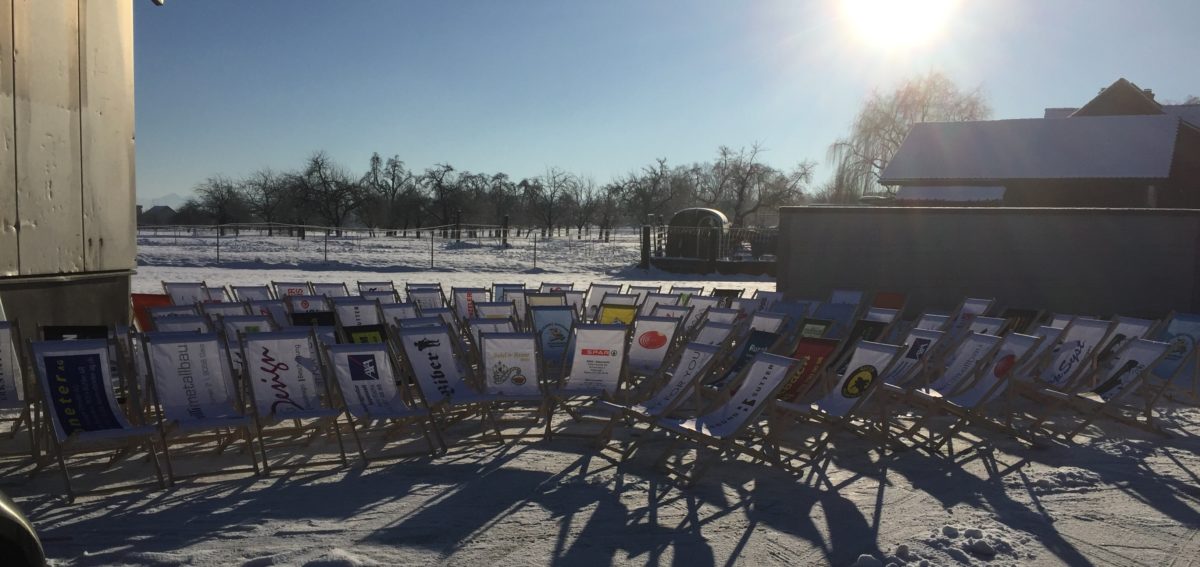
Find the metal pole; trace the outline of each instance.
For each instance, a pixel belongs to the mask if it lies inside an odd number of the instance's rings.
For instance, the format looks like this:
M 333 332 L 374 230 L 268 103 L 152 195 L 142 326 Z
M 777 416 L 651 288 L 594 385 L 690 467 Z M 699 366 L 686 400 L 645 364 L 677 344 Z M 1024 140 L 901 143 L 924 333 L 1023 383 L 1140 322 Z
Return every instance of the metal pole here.
M 534 233 L 533 238 L 533 268 L 537 269 L 537 235 L 538 234 Z
M 220 262 L 220 243 L 221 231 L 218 227 L 216 238 L 216 260 L 219 265 Z
M 435 232 L 432 230 L 430 230 L 430 236 L 429 240 L 430 244 L 430 269 L 432 270 L 434 267 L 434 246 Z
M 329 229 L 326 228 L 324 238 L 324 259 L 327 263 L 328 259 L 328 249 Z

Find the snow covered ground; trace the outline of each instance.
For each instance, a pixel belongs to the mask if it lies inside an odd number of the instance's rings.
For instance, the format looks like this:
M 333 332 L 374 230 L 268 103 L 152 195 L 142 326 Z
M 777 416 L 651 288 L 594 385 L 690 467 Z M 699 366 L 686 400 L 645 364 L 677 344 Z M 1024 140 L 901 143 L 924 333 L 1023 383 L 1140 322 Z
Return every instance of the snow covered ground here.
M 990 449 L 961 464 L 913 450 L 880 455 L 865 441 L 847 435 L 836 439 L 831 463 L 797 477 L 745 460 L 718 463 L 696 487 L 684 490 L 668 485 L 653 463 L 665 444 L 661 435 L 618 430 L 616 441 L 641 440 L 637 450 L 620 466 L 602 458 L 589 442 L 566 438 L 452 446 L 448 454 L 372 464 L 281 472 L 265 478 L 242 474 L 184 480 L 169 490 L 148 489 L 84 498 L 72 505 L 60 500 L 61 479 L 54 468 L 29 476 L 30 465 L 17 459 L 0 460 L 0 482 L 34 521 L 53 563 L 75 565 L 421 565 L 438 562 L 459 565 L 807 565 L 811 564 L 1006 565 L 1196 565 L 1200 557 L 1200 409 L 1162 404 L 1169 440 L 1104 421 L 1077 445 L 1036 448 L 990 434 Z M 159 291 L 159 280 L 205 280 L 217 284 L 257 283 L 272 280 L 348 281 L 387 278 L 471 286 L 507 282 L 678 281 L 673 275 L 628 268 L 637 254 L 614 249 L 589 258 L 552 248 L 539 249 L 539 270 L 488 245 L 442 251 L 445 266 L 431 272 L 393 244 L 367 253 L 365 242 L 347 246 L 330 265 L 310 250 L 296 256 L 268 242 L 249 242 L 218 266 L 203 253 L 204 248 L 142 240 L 134 291 Z M 233 449 L 218 456 L 203 447 L 177 453 L 177 470 L 196 473 L 243 465 L 247 457 Z M 79 480 L 83 488 L 108 485 L 118 479 L 153 480 L 152 466 L 136 457 Z M 337 458 L 337 444 L 320 440 L 291 454 L 293 460 Z M 699 278 L 706 286 L 775 288 L 770 279 Z M 785 436 L 793 444 L 817 432 L 813 427 L 789 427 Z M 451 430 L 448 439 L 466 439 L 476 424 L 463 423 Z

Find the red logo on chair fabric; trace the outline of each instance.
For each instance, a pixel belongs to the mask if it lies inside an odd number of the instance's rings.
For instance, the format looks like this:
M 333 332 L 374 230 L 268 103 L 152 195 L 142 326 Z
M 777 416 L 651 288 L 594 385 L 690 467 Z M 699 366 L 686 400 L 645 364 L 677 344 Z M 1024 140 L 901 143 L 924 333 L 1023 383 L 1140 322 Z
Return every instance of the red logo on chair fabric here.
M 637 342 L 644 348 L 652 350 L 661 348 L 667 344 L 668 340 L 664 334 L 656 331 L 648 331 L 640 336 Z
M 1012 369 L 1016 360 L 1016 356 L 1013 354 L 1009 354 L 999 360 L 994 366 L 993 373 L 995 377 L 1005 377 Z

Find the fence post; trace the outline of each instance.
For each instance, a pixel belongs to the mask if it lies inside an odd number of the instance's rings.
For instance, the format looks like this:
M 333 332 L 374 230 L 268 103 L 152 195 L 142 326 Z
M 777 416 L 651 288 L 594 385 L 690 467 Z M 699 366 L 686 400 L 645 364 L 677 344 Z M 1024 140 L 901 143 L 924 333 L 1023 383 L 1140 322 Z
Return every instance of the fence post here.
M 454 233 L 454 237 L 456 242 L 461 242 L 461 209 L 457 209 L 455 219 Z
M 721 229 L 715 227 L 709 229 L 709 244 L 707 252 L 708 260 L 708 273 L 717 273 L 717 259 L 719 255 L 719 251 L 721 234 L 720 233 Z
M 535 233 L 533 236 L 533 268 L 537 269 L 537 239 L 538 235 Z
M 218 228 L 216 238 L 216 261 L 218 265 L 220 262 L 220 252 L 221 230 Z
M 502 245 L 503 248 L 509 248 L 508 240 L 509 232 L 509 216 L 504 214 L 502 221 L 501 235 Z
M 643 269 L 649 269 L 650 265 L 651 245 L 651 229 L 650 225 L 643 225 L 641 236 L 641 260 L 638 266 Z
M 328 259 L 328 251 L 329 229 L 326 228 L 324 238 L 324 259 L 327 263 Z
M 433 230 L 431 230 L 429 239 L 430 247 L 430 269 L 432 270 L 434 267 L 434 246 L 435 234 Z

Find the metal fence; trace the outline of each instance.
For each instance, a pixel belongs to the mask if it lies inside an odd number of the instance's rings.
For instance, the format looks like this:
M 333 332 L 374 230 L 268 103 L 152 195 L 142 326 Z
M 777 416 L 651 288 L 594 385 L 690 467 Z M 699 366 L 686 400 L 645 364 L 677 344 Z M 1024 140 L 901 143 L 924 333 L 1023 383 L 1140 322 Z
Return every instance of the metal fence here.
M 199 265 L 249 267 L 277 264 L 308 265 L 320 263 L 345 265 L 347 269 L 472 269 L 491 265 L 504 267 L 506 271 L 537 269 L 577 269 L 581 264 L 598 270 L 635 264 L 639 253 L 639 229 L 625 228 L 602 231 L 594 227 L 547 230 L 527 227 L 504 227 L 497 225 L 447 225 L 404 230 L 329 227 L 274 224 L 256 224 L 140 226 L 138 230 L 139 263 L 153 265 Z
M 777 253 L 778 229 L 737 228 L 673 227 L 664 225 L 650 226 L 652 256 L 656 257 L 727 261 L 748 260 L 773 260 Z

